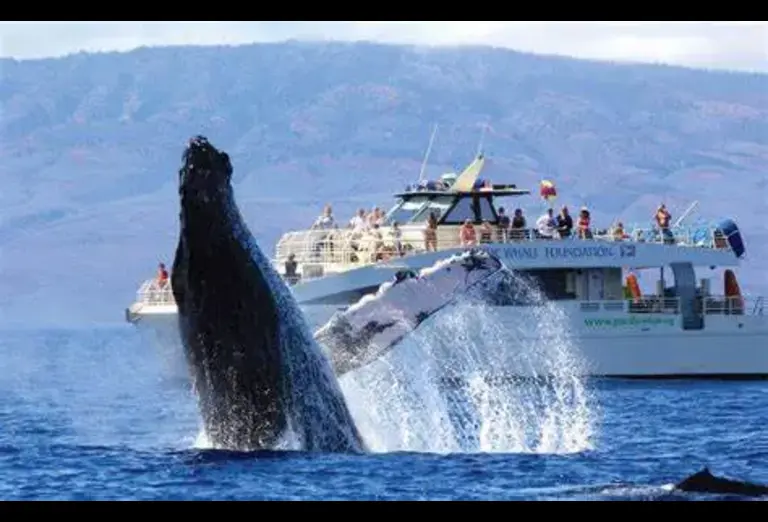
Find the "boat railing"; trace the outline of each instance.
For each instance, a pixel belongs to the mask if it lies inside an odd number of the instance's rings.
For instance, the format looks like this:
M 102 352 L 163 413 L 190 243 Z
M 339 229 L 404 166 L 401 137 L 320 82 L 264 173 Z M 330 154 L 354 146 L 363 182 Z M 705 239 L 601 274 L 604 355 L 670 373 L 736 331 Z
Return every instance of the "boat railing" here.
M 589 313 L 598 313 L 657 314 L 672 314 L 676 315 L 681 313 L 681 302 L 680 298 L 645 295 L 640 297 L 620 300 L 600 301 L 577 301 L 580 312 Z M 736 315 L 763 316 L 765 312 L 765 297 L 738 297 L 707 295 L 709 296 L 696 298 L 694 304 L 696 311 L 706 316 L 715 315 Z
M 735 297 L 731 296 L 708 296 L 703 299 L 703 313 L 706 315 L 739 315 L 764 316 L 764 297 L 740 296 Z
M 136 303 L 145 306 L 159 306 L 174 305 L 175 301 L 170 282 L 161 283 L 156 279 L 151 279 L 142 283 L 136 295 Z
M 599 301 L 579 301 L 579 311 L 586 313 L 607 313 L 646 314 L 667 314 L 676 315 L 680 313 L 681 307 L 681 302 L 679 298 L 675 298 L 651 296 L 642 296 L 642 297 L 619 300 Z
M 761 296 L 754 299 L 753 315 L 760 315 L 760 316 L 764 315 L 765 298 Z
M 721 250 L 729 250 L 730 246 L 724 235 L 717 227 L 705 226 L 678 226 L 663 230 L 653 227 L 638 225 L 632 225 L 621 231 L 611 229 L 607 230 L 602 234 L 596 235 L 596 238 L 614 241 L 629 241 L 641 243 L 655 243 L 686 247 L 705 248 Z
M 426 243 L 423 226 L 405 225 L 400 228 L 400 238 L 396 242 L 391 227 L 381 227 L 377 232 L 382 236 L 378 239 L 370 232 L 361 232 L 346 229 L 291 231 L 282 236 L 277 245 L 273 263 L 282 274 L 289 255 L 293 255 L 301 273 L 298 277 L 306 280 L 355 267 L 372 264 L 395 257 L 423 253 L 430 247 L 438 251 L 460 248 L 464 246 L 460 240 L 458 225 L 438 225 L 435 241 L 431 244 Z M 597 231 L 586 238 L 599 241 L 673 244 L 678 246 L 721 249 L 729 250 L 728 242 L 720 237 L 715 228 L 687 227 L 671 228 L 668 234 L 657 231 L 650 227 L 628 227 L 621 235 L 610 231 Z M 489 243 L 516 244 L 544 239 L 536 229 L 509 230 L 503 231 L 497 227 L 492 227 L 489 234 L 483 235 L 481 227 L 475 227 L 478 244 Z M 575 234 L 564 241 L 581 241 L 580 237 Z
M 680 315 L 681 311 L 681 302 L 680 298 L 645 295 L 640 297 L 619 300 L 585 301 L 577 301 L 579 310 L 586 314 L 613 313 L 620 313 L 629 315 L 640 314 Z M 734 297 L 710 295 L 695 300 L 698 312 L 706 316 L 713 315 L 740 315 L 763 316 L 765 312 L 765 298 L 760 296 Z M 137 306 L 161 306 L 174 305 L 175 301 L 171 287 L 170 282 L 162 284 L 155 279 L 151 279 L 142 283 L 137 293 Z

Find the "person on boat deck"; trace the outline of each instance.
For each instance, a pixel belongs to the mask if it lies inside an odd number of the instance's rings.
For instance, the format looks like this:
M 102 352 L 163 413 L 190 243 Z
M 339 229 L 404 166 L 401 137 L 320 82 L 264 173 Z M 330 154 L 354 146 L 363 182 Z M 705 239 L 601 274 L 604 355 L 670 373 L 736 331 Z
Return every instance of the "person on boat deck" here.
M 368 221 L 366 217 L 366 213 L 364 209 L 360 208 L 357 212 L 357 214 L 350 219 L 349 223 L 349 227 L 353 232 L 357 233 L 361 233 L 365 231 L 368 227 Z
M 480 244 L 487 244 L 492 242 L 493 229 L 488 221 L 483 221 L 480 227 Z
M 371 261 L 376 261 L 380 259 L 380 253 L 384 246 L 383 236 L 381 232 L 378 224 L 374 224 L 368 231 L 366 239 L 367 239 L 370 246 L 371 257 Z
M 295 254 L 290 253 L 284 265 L 285 278 L 290 284 L 294 284 L 298 280 L 297 267 L 297 263 L 295 259 Z
M 396 253 L 401 257 L 404 255 L 404 251 L 402 243 L 402 232 L 397 221 L 393 221 L 389 234 Z
M 347 233 L 343 234 L 344 240 L 345 248 L 355 251 L 359 250 L 360 246 L 359 241 L 368 230 L 368 225 L 366 217 L 366 213 L 364 209 L 360 208 L 354 216 L 349 221 L 346 228 Z M 356 255 L 352 252 L 352 257 L 357 260 Z
M 571 237 L 574 224 L 573 225 L 573 220 L 570 214 L 567 206 L 563 206 L 559 215 L 557 219 L 557 226 L 560 238 L 569 238 Z
M 504 207 L 499 207 L 498 212 L 498 234 L 500 242 L 507 242 L 509 235 L 509 229 L 511 225 L 511 221 L 508 215 L 507 215 Z
M 544 239 L 553 239 L 557 228 L 557 222 L 554 216 L 554 212 L 552 208 L 549 208 L 546 213 L 539 217 L 536 223 L 537 232 L 540 237 Z
M 475 229 L 471 222 L 468 218 L 461 227 L 459 232 L 460 236 L 460 242 L 463 247 L 474 246 L 477 244 L 476 234 Z
M 577 234 L 580 239 L 592 239 L 591 224 L 591 218 L 590 213 L 587 207 L 582 207 L 580 211 L 579 217 L 577 223 Z
M 369 228 L 365 210 L 361 208 L 358 211 L 356 215 L 351 218 L 348 227 L 351 231 L 351 239 L 359 239 L 367 232 Z
M 613 227 L 612 236 L 615 241 L 621 241 L 629 238 L 629 235 L 625 232 L 623 222 L 618 222 L 614 228 Z
M 313 225 L 311 229 L 320 230 L 328 230 L 333 228 L 335 224 L 334 218 L 332 214 L 332 209 L 331 205 L 327 204 L 324 208 L 322 213 L 317 219 Z
M 156 278 L 156 283 L 159 288 L 163 288 L 168 284 L 169 276 L 168 272 L 164 263 L 159 263 L 158 268 L 158 272 Z
M 669 242 L 673 240 L 671 229 L 671 213 L 667 209 L 663 202 L 657 209 L 655 216 L 655 220 L 658 228 L 661 232 L 665 242 Z
M 425 249 L 427 252 L 432 251 L 437 252 L 437 216 L 433 210 L 429 216 L 424 231 Z
M 511 221 L 510 235 L 510 239 L 517 241 L 523 240 L 526 236 L 526 232 L 527 222 L 522 210 L 522 209 L 515 209 L 514 215 Z
M 376 225 L 382 226 L 384 218 L 384 213 L 378 206 L 373 208 L 372 212 L 367 215 L 368 226 L 372 227 Z

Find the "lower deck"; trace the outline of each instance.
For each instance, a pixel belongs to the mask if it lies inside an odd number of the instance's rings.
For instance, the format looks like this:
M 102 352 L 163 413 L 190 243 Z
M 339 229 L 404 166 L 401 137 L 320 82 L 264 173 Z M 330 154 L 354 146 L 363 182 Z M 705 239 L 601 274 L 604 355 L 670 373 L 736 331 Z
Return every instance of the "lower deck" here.
M 703 300 L 704 329 L 686 330 L 677 304 L 670 300 L 660 310 L 636 313 L 628 301 L 565 302 L 558 304 L 521 307 L 463 307 L 452 311 L 448 309 L 422 326 L 417 334 L 406 340 L 393 352 L 395 357 L 407 357 L 408 364 L 427 365 L 430 371 L 449 372 L 446 377 L 453 378 L 452 369 L 465 367 L 466 357 L 472 357 L 472 367 L 491 377 L 542 377 L 566 364 L 586 376 L 626 378 L 727 378 L 756 379 L 768 375 L 768 318 L 757 301 L 737 312 L 713 300 Z M 179 339 L 176 314 L 165 309 L 165 313 L 141 313 L 136 326 L 161 345 L 159 353 L 165 358 L 183 360 L 183 350 Z M 338 306 L 302 306 L 311 328 L 318 329 L 338 310 Z
M 742 331 L 746 328 L 768 331 L 768 317 L 765 297 L 753 297 L 714 295 L 707 292 L 708 284 L 703 283 L 688 310 L 697 320 L 694 328 L 686 327 L 686 308 L 672 286 L 654 294 L 643 294 L 637 297 L 622 297 L 628 290 L 621 278 L 621 273 L 611 272 L 609 277 L 596 277 L 592 274 L 568 274 L 562 271 L 542 275 L 535 272 L 527 275 L 538 279 L 547 298 L 539 304 L 551 304 L 575 321 L 571 326 L 575 332 L 582 331 L 586 333 L 635 330 L 642 333 L 661 329 L 721 331 Z M 177 311 L 170 285 L 158 286 L 153 280 L 144 283 L 138 293 L 136 302 L 126 310 L 126 320 L 131 323 L 146 322 L 176 322 Z M 318 302 L 298 301 L 313 327 L 318 328 L 327 322 L 334 313 L 345 310 L 347 306 L 356 303 L 365 293 L 346 301 Z M 498 302 L 490 304 L 493 309 L 521 308 L 519 303 Z M 378 285 L 369 290 L 375 292 Z M 664 286 L 658 283 L 659 290 Z M 580 296 L 593 297 L 585 299 Z

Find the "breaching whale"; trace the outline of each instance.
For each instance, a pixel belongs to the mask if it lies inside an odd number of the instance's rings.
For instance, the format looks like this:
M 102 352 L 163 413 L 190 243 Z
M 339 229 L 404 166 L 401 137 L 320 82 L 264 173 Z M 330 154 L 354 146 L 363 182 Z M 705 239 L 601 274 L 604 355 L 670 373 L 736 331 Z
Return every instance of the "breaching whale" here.
M 399 342 L 415 330 L 425 321 L 460 298 L 475 298 L 484 303 L 499 304 L 510 301 L 522 302 L 531 287 L 523 282 L 519 276 L 514 276 L 497 257 L 485 250 L 477 248 L 453 256 L 417 273 L 408 269 L 397 273 L 393 281 L 382 284 L 377 293 L 366 296 L 342 312 L 338 312 L 322 327 L 315 333 L 315 337 L 325 350 L 338 377 L 374 362 L 395 348 Z
M 216 448 L 237 451 L 273 450 L 284 440 L 294 440 L 299 450 L 333 452 L 362 452 L 364 446 L 329 362 L 315 340 L 291 292 L 259 248 L 239 212 L 231 184 L 232 166 L 227 153 L 218 151 L 205 137 L 199 136 L 191 140 L 183 155 L 183 164 L 179 173 L 180 231 L 171 278 L 173 292 L 178 308 L 179 329 L 206 435 Z
M 688 477 L 676 485 L 675 489 L 682 492 L 737 495 L 755 497 L 768 496 L 768 486 L 718 477 L 712 474 L 708 467 Z

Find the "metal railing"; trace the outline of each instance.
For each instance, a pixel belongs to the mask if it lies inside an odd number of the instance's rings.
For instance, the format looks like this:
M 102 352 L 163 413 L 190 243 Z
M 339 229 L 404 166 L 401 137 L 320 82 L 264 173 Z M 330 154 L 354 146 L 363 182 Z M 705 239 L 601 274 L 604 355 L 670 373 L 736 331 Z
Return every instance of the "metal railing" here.
M 442 251 L 470 246 L 460 242 L 459 225 L 442 225 L 437 228 L 436 237 L 430 244 L 426 240 L 423 226 L 405 225 L 400 228 L 400 236 L 397 242 L 390 227 L 378 228 L 379 237 L 374 236 L 371 231 L 359 232 L 347 229 L 292 231 L 283 235 L 276 246 L 274 265 L 282 273 L 288 257 L 292 254 L 301 272 L 300 277 L 306 280 L 355 267 L 373 264 L 401 256 L 423 253 L 429 250 Z M 639 226 L 627 228 L 621 235 L 609 230 L 594 232 L 583 238 L 606 242 L 667 244 L 685 247 L 730 250 L 730 246 L 714 227 L 674 227 L 666 234 L 652 228 Z M 480 226 L 475 226 L 477 244 L 491 243 L 516 244 L 545 239 L 553 239 L 559 241 L 579 241 L 583 239 L 576 234 L 568 238 L 544 238 L 536 229 L 504 230 L 492 226 L 489 233 L 484 235 Z
M 672 298 L 653 296 L 643 296 L 638 298 L 633 298 L 622 300 L 600 301 L 578 301 L 579 305 L 579 310 L 586 313 L 597 313 L 602 312 L 636 314 L 669 314 L 676 315 L 680 313 L 681 307 L 681 303 L 679 298 Z
M 764 297 L 738 297 L 716 296 L 708 296 L 703 299 L 703 304 L 702 308 L 705 315 L 737 315 L 760 316 L 764 316 Z
M 650 295 L 646 295 L 638 298 L 629 298 L 624 300 L 602 301 L 577 301 L 579 310 L 586 313 L 593 313 L 618 312 L 632 314 L 672 314 L 677 315 L 681 313 L 681 300 L 677 298 L 662 297 Z M 705 315 L 733 315 L 764 316 L 765 297 L 732 297 L 713 295 L 696 298 L 694 303 L 697 313 Z
M 175 305 L 175 300 L 173 294 L 171 285 L 169 280 L 164 284 L 161 285 L 157 279 L 151 279 L 142 283 L 136 295 L 136 302 L 143 305 L 158 306 Z

